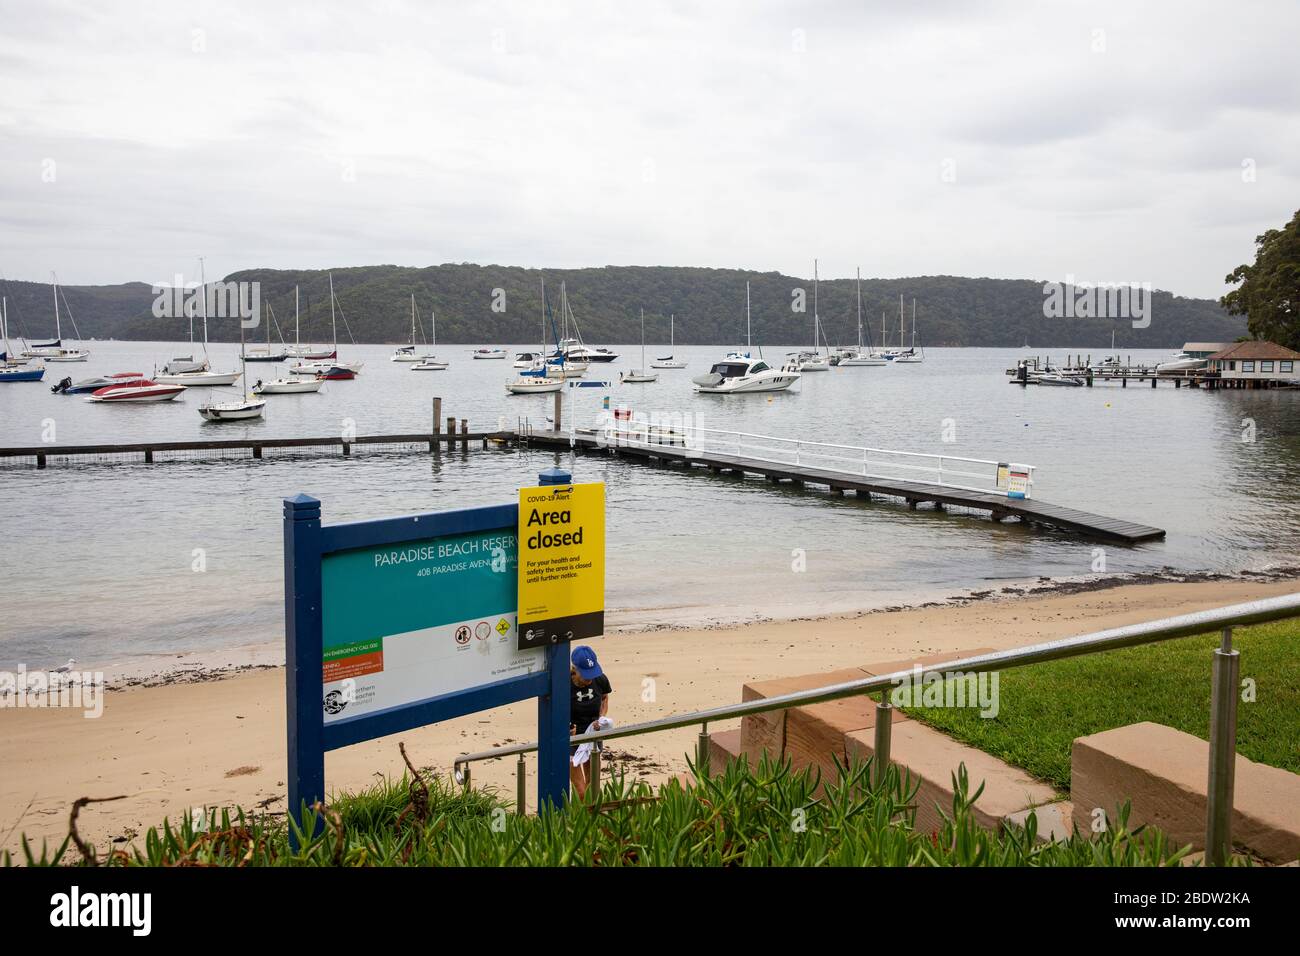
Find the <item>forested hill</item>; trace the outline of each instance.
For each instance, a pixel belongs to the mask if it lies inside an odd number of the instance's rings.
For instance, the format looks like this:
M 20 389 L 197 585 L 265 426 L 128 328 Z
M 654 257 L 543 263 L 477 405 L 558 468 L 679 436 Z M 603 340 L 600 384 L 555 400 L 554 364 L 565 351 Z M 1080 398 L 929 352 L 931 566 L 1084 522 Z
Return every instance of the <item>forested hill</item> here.
M 436 309 L 439 343 L 529 343 L 541 335 L 540 281 L 545 276 L 548 299 L 555 305 L 563 281 L 586 342 L 593 344 L 628 344 L 639 340 L 639 309 L 645 308 L 647 341 L 666 342 L 670 313 L 675 313 L 677 341 L 686 344 L 734 344 L 742 341 L 745 329 L 745 281 L 750 281 L 753 336 L 755 344 L 811 343 L 812 280 L 769 273 L 678 267 L 610 267 L 568 270 L 542 270 L 467 264 L 448 264 L 424 268 L 377 266 L 335 269 L 333 275 L 336 295 L 353 337 L 360 342 L 401 342 L 410 336 L 410 295 L 414 292 L 427 336 L 429 309 Z M 932 276 L 900 279 L 863 279 L 863 318 L 869 321 L 872 341 L 879 342 L 882 311 L 896 341 L 899 295 L 905 296 L 910 336 L 912 297 L 916 298 L 918 340 L 928 346 L 996 346 L 1109 347 L 1112 329 L 1121 348 L 1175 348 L 1187 341 L 1230 341 L 1245 334 L 1245 319 L 1228 316 L 1216 302 L 1155 292 L 1149 328 L 1135 330 L 1129 320 L 1046 318 L 1041 281 Z M 81 337 L 102 339 L 173 340 L 188 336 L 186 320 L 152 316 L 153 294 L 146 283 L 111 286 L 69 286 L 62 289 Z M 302 340 L 318 342 L 330 340 L 329 274 L 323 271 L 248 270 L 225 277 L 227 281 L 260 281 L 263 302 L 269 301 L 285 340 L 293 340 L 294 284 L 301 286 Z M 54 333 L 53 298 L 48 284 L 0 281 L 0 291 L 9 298 L 10 334 L 42 339 Z M 817 305 L 831 345 L 856 341 L 856 286 L 852 278 L 821 281 Z M 213 341 L 237 340 L 238 327 L 228 319 L 209 326 Z M 806 289 L 807 312 L 792 311 L 795 289 Z M 350 340 L 340 319 L 339 339 Z M 73 335 L 65 313 L 64 337 Z

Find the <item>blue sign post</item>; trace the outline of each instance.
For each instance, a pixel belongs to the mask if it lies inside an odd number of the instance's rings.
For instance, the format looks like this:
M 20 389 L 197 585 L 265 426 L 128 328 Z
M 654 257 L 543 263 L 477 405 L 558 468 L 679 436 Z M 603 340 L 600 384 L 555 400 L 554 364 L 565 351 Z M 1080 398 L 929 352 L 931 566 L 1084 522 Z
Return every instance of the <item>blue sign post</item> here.
M 517 591 L 517 504 L 488 506 L 323 527 L 320 500 L 302 494 L 284 500 L 288 810 L 295 817 L 325 797 L 324 752 L 530 698 L 538 699 L 538 806 L 560 806 L 568 792 L 569 682 L 568 646 L 559 644 L 519 652 L 515 646 Z

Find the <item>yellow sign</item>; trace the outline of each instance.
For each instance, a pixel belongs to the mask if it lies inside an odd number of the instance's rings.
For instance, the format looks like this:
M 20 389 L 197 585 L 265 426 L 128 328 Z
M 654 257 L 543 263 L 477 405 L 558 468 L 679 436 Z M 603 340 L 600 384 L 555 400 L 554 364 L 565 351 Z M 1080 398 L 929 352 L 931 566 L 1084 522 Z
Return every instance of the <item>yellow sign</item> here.
M 605 554 L 605 489 L 603 483 L 535 486 L 520 490 L 518 525 L 518 647 L 523 648 L 595 637 L 604 632 Z

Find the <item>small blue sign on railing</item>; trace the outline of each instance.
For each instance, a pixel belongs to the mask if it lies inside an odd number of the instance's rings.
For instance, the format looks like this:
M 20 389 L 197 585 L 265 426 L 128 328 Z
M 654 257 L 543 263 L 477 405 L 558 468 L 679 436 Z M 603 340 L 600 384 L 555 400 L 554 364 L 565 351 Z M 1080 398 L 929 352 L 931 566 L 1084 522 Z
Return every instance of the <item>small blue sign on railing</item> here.
M 517 648 L 517 504 L 506 504 L 327 526 L 321 525 L 321 501 L 302 494 L 284 500 L 288 809 L 296 817 L 325 797 L 324 752 L 531 698 L 537 698 L 539 742 L 538 806 L 561 804 L 568 789 L 569 669 L 566 644 L 523 649 Z

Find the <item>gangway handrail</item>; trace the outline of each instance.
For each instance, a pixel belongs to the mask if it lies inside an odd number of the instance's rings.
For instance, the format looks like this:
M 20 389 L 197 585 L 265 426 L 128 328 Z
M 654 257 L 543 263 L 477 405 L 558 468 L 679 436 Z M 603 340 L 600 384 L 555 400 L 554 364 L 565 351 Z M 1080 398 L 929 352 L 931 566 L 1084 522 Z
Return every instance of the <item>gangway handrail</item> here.
M 1235 755 L 1238 652 L 1232 648 L 1232 628 L 1300 616 L 1300 596 L 1297 592 L 1010 649 L 937 663 L 742 703 L 710 708 L 570 737 L 570 746 L 629 737 L 699 725 L 696 760 L 703 773 L 709 773 L 708 724 L 878 692 L 882 693 L 875 725 L 875 753 L 881 755 L 877 766 L 888 764 L 891 721 L 887 691 L 896 686 L 918 682 L 931 674 L 973 674 L 1087 655 L 1221 631 L 1222 640 L 1213 660 L 1206 848 L 1211 860 L 1221 861 L 1230 833 Z M 452 766 L 458 779 L 469 787 L 471 763 L 517 755 L 517 812 L 523 812 L 524 754 L 537 751 L 535 742 L 503 746 L 458 757 Z

